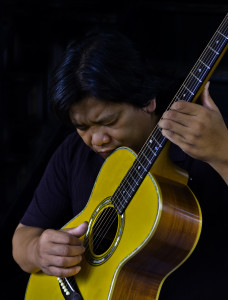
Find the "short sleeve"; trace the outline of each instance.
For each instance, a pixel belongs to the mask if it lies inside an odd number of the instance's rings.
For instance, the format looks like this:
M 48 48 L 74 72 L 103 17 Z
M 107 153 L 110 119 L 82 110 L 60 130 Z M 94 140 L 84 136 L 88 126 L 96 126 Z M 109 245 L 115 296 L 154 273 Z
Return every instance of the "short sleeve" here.
M 35 191 L 33 198 L 21 221 L 22 224 L 29 226 L 45 228 L 60 228 L 70 220 L 77 212 L 77 208 L 82 208 L 87 203 L 89 192 L 92 188 L 94 181 L 102 163 L 102 160 L 97 159 L 96 154 L 85 145 L 79 136 L 75 133 L 69 135 L 61 145 L 57 149 L 51 158 L 42 177 L 38 186 Z M 93 172 L 89 172 L 88 164 L 93 165 L 93 161 L 96 161 L 96 165 L 93 169 Z M 87 184 L 87 193 L 83 193 L 82 188 L 83 190 L 85 181 Z M 90 178 L 86 178 L 86 176 L 91 173 Z M 87 173 L 84 169 L 88 169 Z

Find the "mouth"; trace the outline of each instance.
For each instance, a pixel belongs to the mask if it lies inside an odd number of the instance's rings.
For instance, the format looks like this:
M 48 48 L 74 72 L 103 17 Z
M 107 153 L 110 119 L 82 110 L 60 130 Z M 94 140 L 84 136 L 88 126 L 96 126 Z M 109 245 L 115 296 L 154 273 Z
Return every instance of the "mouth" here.
M 111 151 L 99 152 L 97 153 L 100 155 L 105 159 L 111 155 L 111 153 L 115 150 L 109 150 Z

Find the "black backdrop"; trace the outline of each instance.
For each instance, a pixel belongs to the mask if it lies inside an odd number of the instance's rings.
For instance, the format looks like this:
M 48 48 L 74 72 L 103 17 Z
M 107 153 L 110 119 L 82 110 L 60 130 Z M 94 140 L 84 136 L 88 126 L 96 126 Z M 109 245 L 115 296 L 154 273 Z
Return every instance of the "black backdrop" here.
M 59 59 L 68 41 L 74 37 L 82 37 L 89 29 L 94 31 L 104 28 L 116 29 L 132 38 L 147 55 L 151 63 L 155 63 L 161 67 L 182 76 L 190 70 L 228 10 L 228 5 L 220 1 L 199 1 L 184 3 L 180 1 L 108 1 L 104 2 L 96 0 L 66 1 L 62 0 L 28 1 L 5 0 L 1 1 L 0 58 L 1 79 L 0 84 L 0 137 L 1 143 L 0 154 L 1 220 L 1 238 L 2 278 L 0 299 L 5 299 L 6 295 L 19 299 L 23 299 L 27 276 L 14 262 L 11 255 L 11 239 L 13 232 L 32 196 L 34 189 L 39 181 L 40 177 L 51 154 L 68 132 L 68 128 L 63 128 L 50 112 L 47 93 L 50 75 L 50 71 Z M 211 79 L 211 93 L 224 116 L 228 115 L 227 97 L 228 93 L 228 56 L 227 53 Z

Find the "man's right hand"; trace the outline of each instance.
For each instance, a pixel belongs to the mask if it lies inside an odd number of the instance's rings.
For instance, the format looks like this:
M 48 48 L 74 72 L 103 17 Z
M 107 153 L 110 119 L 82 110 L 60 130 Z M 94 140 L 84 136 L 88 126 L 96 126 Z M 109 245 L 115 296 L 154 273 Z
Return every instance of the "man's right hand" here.
M 57 230 L 49 229 L 45 230 L 38 228 L 25 226 L 21 224 L 16 229 L 13 240 L 13 254 L 15 259 L 22 269 L 28 272 L 36 272 L 41 270 L 48 275 L 63 277 L 73 276 L 79 272 L 81 268 L 79 265 L 82 259 L 82 256 L 85 250 L 80 239 L 86 232 L 88 227 L 87 222 L 83 222 L 80 226 L 74 228 Z M 18 241 L 20 241 L 20 245 L 18 245 Z

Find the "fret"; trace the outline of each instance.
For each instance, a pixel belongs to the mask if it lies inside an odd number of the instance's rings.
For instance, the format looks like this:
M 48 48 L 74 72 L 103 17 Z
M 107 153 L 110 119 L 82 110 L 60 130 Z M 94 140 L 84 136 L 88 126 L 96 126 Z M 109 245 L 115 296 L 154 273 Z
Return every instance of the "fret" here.
M 199 60 L 209 71 L 210 67 L 200 59 Z
M 120 189 L 122 190 L 120 191 L 122 195 L 123 199 L 127 205 L 128 202 L 127 199 L 129 198 L 130 200 L 131 196 L 131 194 L 125 187 L 124 189 Z
M 130 200 L 133 196 L 137 190 L 139 186 L 145 177 L 148 171 L 149 170 L 145 169 L 143 165 L 140 165 L 140 169 L 138 164 L 138 160 L 135 160 L 135 161 L 131 169 L 130 169 L 118 188 L 114 194 L 112 198 L 112 202 L 116 205 L 117 208 L 119 202 L 125 202 L 123 203 L 125 204 L 122 203 L 122 207 L 117 209 L 119 212 L 127 206 Z M 137 166 L 136 164 L 137 161 Z
M 211 50 L 209 46 L 208 45 L 206 49 L 209 49 L 209 51 L 208 51 L 204 54 L 205 58 L 204 59 L 204 64 L 209 68 L 207 69 L 211 69 L 211 66 L 213 66 L 213 65 L 216 60 L 218 55 L 216 54 L 215 53 L 215 52 Z M 210 66 L 208 66 L 209 64 Z M 202 63 L 202 60 L 201 61 Z
M 112 202 L 115 206 L 119 214 L 122 214 L 126 208 L 130 201 L 131 197 L 127 196 L 126 198 L 125 194 L 125 190 L 121 191 L 120 190 L 118 194 L 118 188 L 112 198 Z
M 156 150 L 152 148 L 150 144 L 146 144 L 148 145 L 146 146 L 149 152 L 150 151 L 153 155 L 154 156 L 156 157 L 157 155 L 157 151 Z
M 179 100 L 191 101 L 189 100 L 192 99 L 193 96 L 192 93 L 191 93 L 187 90 L 180 90 L 179 95 L 178 93 Z
M 125 189 L 120 189 L 120 195 L 122 196 L 122 200 L 127 204 L 128 202 L 126 198 L 125 199 L 127 193 L 127 197 L 129 197 L 130 199 L 131 194 L 126 190 L 128 189 L 123 188 Z M 121 202 L 122 203 L 122 207 L 124 207 L 123 203 Z M 119 196 L 118 197 L 119 199 Z
M 218 52 L 220 52 L 226 42 L 226 39 L 223 39 L 225 38 L 217 33 L 214 37 L 212 41 L 211 42 L 211 47 L 217 51 Z
M 190 94 L 193 95 L 195 94 L 185 85 L 182 86 L 185 87 Z
M 118 200 L 119 200 L 121 195 L 122 199 L 122 200 L 126 202 L 127 203 L 126 199 L 125 198 L 127 193 L 127 197 L 128 195 L 129 197 L 129 193 L 126 192 L 126 190 L 122 185 L 120 189 L 119 187 L 119 189 L 118 193 L 119 191 L 118 196 Z
M 141 157 L 142 159 L 142 155 L 145 160 L 146 158 L 146 160 L 150 165 L 151 161 L 148 155 L 147 155 L 143 152 L 140 153 L 140 158 L 139 158 L 141 161 L 142 163 Z M 150 152 L 150 154 L 151 154 L 151 153 Z M 147 165 L 148 167 L 148 164 Z
M 223 34 L 222 32 L 218 31 L 217 32 L 223 36 L 227 41 L 228 39 L 228 37 Z
M 148 171 L 148 168 L 147 168 L 141 163 L 139 159 L 136 159 L 131 169 L 131 172 L 127 175 L 128 181 L 133 181 L 134 184 L 139 185 L 141 183 Z
M 128 179 L 126 176 L 112 197 L 112 201 L 118 211 L 119 214 L 122 214 L 125 209 L 134 195 L 138 188 L 138 185 L 134 188 L 133 189 L 130 182 L 128 182 L 129 177 Z M 141 181 L 141 183 L 143 179 L 142 177 Z
M 155 137 L 151 136 L 148 142 L 148 146 L 150 147 L 151 151 L 155 151 L 155 152 L 159 150 L 160 147 L 161 149 L 162 145 L 163 144 L 159 143 L 159 142 Z
M 145 169 L 144 166 L 141 164 L 137 166 L 137 170 L 139 171 L 143 169 L 145 171 L 146 171 L 146 167 Z M 140 163 L 140 161 L 136 161 L 139 163 Z
M 203 81 L 203 80 L 206 76 L 208 74 L 209 68 L 204 65 L 206 64 L 201 63 L 201 62 L 199 59 L 198 61 L 194 67 L 194 69 L 192 71 L 193 74 L 201 80 Z
M 135 189 L 137 186 L 137 181 L 134 180 L 133 176 L 131 176 L 127 178 L 128 179 L 124 181 L 124 186 L 128 192 L 129 195 L 133 195 L 131 194 L 133 193 L 137 190 Z M 134 183 L 131 182 L 133 181 Z M 136 182 L 136 186 L 135 184 Z
M 209 49 L 217 55 L 219 55 L 219 52 L 218 52 L 210 46 L 208 46 Z
M 140 151 L 132 166 L 124 178 L 112 197 L 112 201 L 116 208 L 119 214 L 123 213 L 129 203 L 147 174 L 150 170 L 154 162 L 164 147 L 167 140 L 161 133 L 161 129 L 157 125 Z M 210 72 L 219 56 L 223 51 L 227 44 L 228 36 L 228 13 L 216 32 L 195 64 L 187 77 L 168 107 L 167 110 L 171 107 L 172 103 L 179 100 L 191 101 Z
M 127 202 L 125 200 L 125 196 L 121 194 L 118 194 L 118 197 L 117 195 L 112 197 L 112 201 L 118 211 L 118 212 L 124 210 L 127 205 Z M 115 191 L 118 192 L 118 189 Z
M 200 83 L 202 83 L 202 80 L 196 76 L 193 72 L 190 72 L 191 75 Z
M 143 177 L 138 171 L 135 177 L 134 174 L 131 174 L 131 176 L 130 180 L 134 182 L 132 183 L 135 184 L 136 188 L 139 184 L 139 181 L 144 178 Z M 136 176 L 139 176 L 139 179 L 136 179 Z
M 144 164 L 141 164 L 139 160 L 136 160 L 133 166 L 138 173 L 141 179 L 141 176 L 139 172 L 142 170 L 144 173 L 144 171 L 147 172 L 147 169 L 142 165 Z

